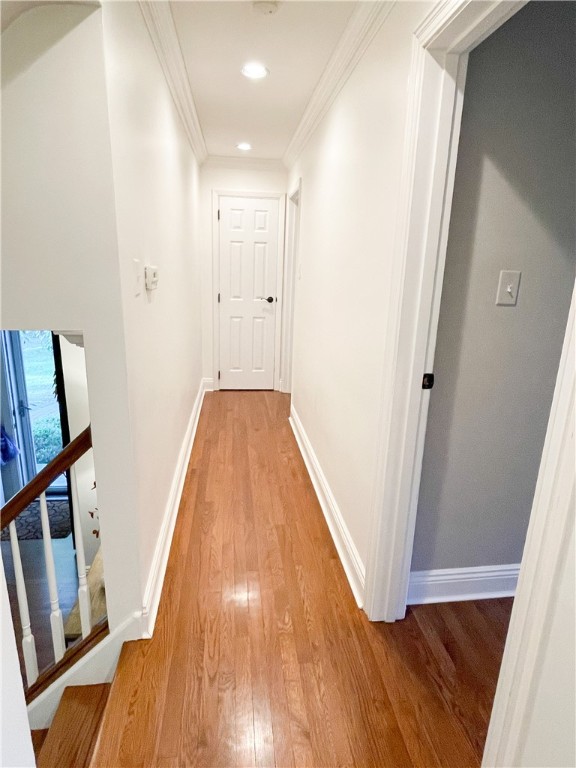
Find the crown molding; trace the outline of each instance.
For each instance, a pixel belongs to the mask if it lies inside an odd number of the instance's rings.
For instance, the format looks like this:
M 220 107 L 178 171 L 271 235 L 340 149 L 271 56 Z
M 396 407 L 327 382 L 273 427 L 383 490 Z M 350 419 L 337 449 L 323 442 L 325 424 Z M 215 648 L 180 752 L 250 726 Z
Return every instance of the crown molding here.
M 384 23 L 397 1 L 376 0 L 376 2 L 360 2 L 344 32 L 325 69 L 316 87 L 283 157 L 284 164 L 289 168 L 294 163 L 340 91 L 352 73 L 377 33 Z
M 251 170 L 277 172 L 287 173 L 287 169 L 280 159 L 256 158 L 232 156 L 213 156 L 208 156 L 202 168 L 221 168 L 245 170 Z
M 478 45 L 526 4 L 529 0 L 495 0 L 483 3 L 481 17 L 478 16 L 478 3 L 474 0 L 442 0 L 438 4 L 415 30 L 415 35 L 422 47 L 430 51 L 438 50 L 447 53 L 459 54 L 468 52 L 472 43 L 474 47 Z
M 176 107 L 181 119 L 189 141 L 198 162 L 202 164 L 207 156 L 207 149 L 198 117 L 178 36 L 174 22 L 169 2 L 150 2 L 146 0 L 140 0 L 139 5 Z
M 421 46 L 425 48 L 432 48 L 437 40 L 469 4 L 470 0 L 442 0 L 430 12 L 416 29 L 414 33 Z

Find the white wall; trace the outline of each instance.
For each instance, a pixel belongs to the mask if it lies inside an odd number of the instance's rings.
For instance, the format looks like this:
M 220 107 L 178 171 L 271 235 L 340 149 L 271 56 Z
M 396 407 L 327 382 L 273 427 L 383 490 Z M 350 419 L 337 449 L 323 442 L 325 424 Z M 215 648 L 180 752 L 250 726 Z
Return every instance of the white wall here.
M 137 2 L 104 3 L 103 18 L 121 284 L 124 327 L 126 336 L 126 367 L 130 408 L 130 421 L 138 494 L 138 532 L 142 588 L 149 582 L 158 535 L 164 520 L 178 457 L 200 384 L 202 373 L 200 291 L 200 274 L 197 256 L 199 183 L 197 164 L 181 124 Z M 140 260 L 140 271 L 146 263 L 160 268 L 160 281 L 156 291 L 135 296 L 134 258 Z
M 520 563 L 567 321 L 576 268 L 576 233 L 574 227 L 576 199 L 574 84 L 576 80 L 576 4 L 560 2 L 530 3 L 470 54 L 434 368 L 436 381 L 431 394 L 412 565 L 413 570 L 422 570 Z M 495 305 L 500 270 L 522 271 L 518 302 L 515 307 Z
M 1 640 L 0 669 L 0 767 L 5 768 L 30 768 L 36 764 L 33 751 L 20 670 L 3 564 L 0 556 L 0 633 Z
M 2 34 L 2 327 L 19 329 L 68 328 L 84 332 L 87 374 L 90 387 L 94 451 L 105 565 L 108 582 L 123 586 L 107 592 L 110 627 L 117 626 L 142 605 L 137 541 L 138 513 L 132 445 L 125 342 L 104 61 L 101 10 L 92 7 L 52 4 L 25 12 Z M 122 557 L 107 561 L 105 543 L 122 547 Z
M 298 277 L 296 286 L 292 401 L 306 431 L 363 563 L 367 560 L 373 484 L 375 479 L 377 430 L 383 374 L 389 375 L 383 349 L 404 137 L 412 38 L 412 33 L 431 6 L 423 3 L 401 3 L 397 4 L 290 172 L 290 190 L 294 189 L 302 176 Z
M 209 158 L 201 168 L 200 177 L 200 223 L 201 241 L 200 245 L 202 269 L 202 317 L 203 339 L 203 369 L 205 377 L 212 378 L 214 374 L 213 349 L 213 302 L 218 289 L 213 284 L 213 229 L 214 215 L 212 198 L 214 191 L 255 192 L 270 192 L 285 193 L 287 189 L 287 173 L 279 163 L 260 161 Z
M 86 363 L 84 349 L 70 342 L 63 336 L 59 335 L 67 413 L 71 440 L 78 436 L 91 422 L 90 416 L 86 370 Z M 96 480 L 93 452 L 89 451 L 81 457 L 75 466 L 76 480 L 86 564 L 90 566 L 101 543 L 93 532 L 100 524 L 88 514 L 97 508 L 97 490 L 93 487 Z

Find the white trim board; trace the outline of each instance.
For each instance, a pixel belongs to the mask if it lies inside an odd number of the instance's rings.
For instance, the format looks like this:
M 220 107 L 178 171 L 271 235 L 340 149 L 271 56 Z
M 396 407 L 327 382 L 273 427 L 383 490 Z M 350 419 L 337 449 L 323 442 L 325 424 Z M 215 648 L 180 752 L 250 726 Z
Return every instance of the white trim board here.
M 300 205 L 302 185 L 302 179 L 299 177 L 297 187 L 286 197 L 285 244 L 284 251 L 283 304 L 281 338 L 279 391 L 290 394 L 292 388 L 293 328 L 296 284 L 296 271 L 299 257 L 300 213 Z
M 292 405 L 289 421 L 308 472 L 337 551 L 358 607 L 362 608 L 364 591 L 365 569 L 328 482 L 300 419 L 294 407 Z
M 175 526 L 186 476 L 205 393 L 213 389 L 213 380 L 204 378 L 200 383 L 198 391 L 179 453 L 161 528 L 159 533 L 152 563 L 143 599 L 142 616 L 143 637 L 151 637 L 153 632 L 158 609 Z
M 514 596 L 521 564 L 503 565 L 442 569 L 411 572 L 409 584 L 407 604 L 410 605 L 471 600 L 484 599 Z

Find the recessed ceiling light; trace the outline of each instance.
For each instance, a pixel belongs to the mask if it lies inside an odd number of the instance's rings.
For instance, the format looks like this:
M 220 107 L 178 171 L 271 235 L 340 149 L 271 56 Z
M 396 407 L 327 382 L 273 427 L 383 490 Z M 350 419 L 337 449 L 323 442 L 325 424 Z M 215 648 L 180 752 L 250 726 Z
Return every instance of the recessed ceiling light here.
M 241 142 L 236 145 L 237 149 L 244 151 L 248 151 L 252 149 L 252 147 L 250 143 L 245 142 Z
M 269 70 L 262 64 L 258 62 L 248 62 L 243 66 L 241 71 L 244 76 L 250 79 L 263 79 L 269 75 Z

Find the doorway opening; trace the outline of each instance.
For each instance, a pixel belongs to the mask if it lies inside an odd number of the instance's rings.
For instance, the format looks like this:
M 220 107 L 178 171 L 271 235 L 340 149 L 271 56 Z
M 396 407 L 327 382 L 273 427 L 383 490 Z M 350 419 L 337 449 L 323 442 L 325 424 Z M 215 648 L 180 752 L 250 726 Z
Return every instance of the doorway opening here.
M 408 596 L 408 603 L 514 596 L 535 490 L 576 273 L 576 238 L 572 222 L 576 204 L 574 162 L 575 113 L 572 96 L 576 59 L 570 52 L 576 28 L 576 6 L 564 3 L 530 3 L 473 51 L 469 58 L 434 359 L 435 386 L 430 392 Z

